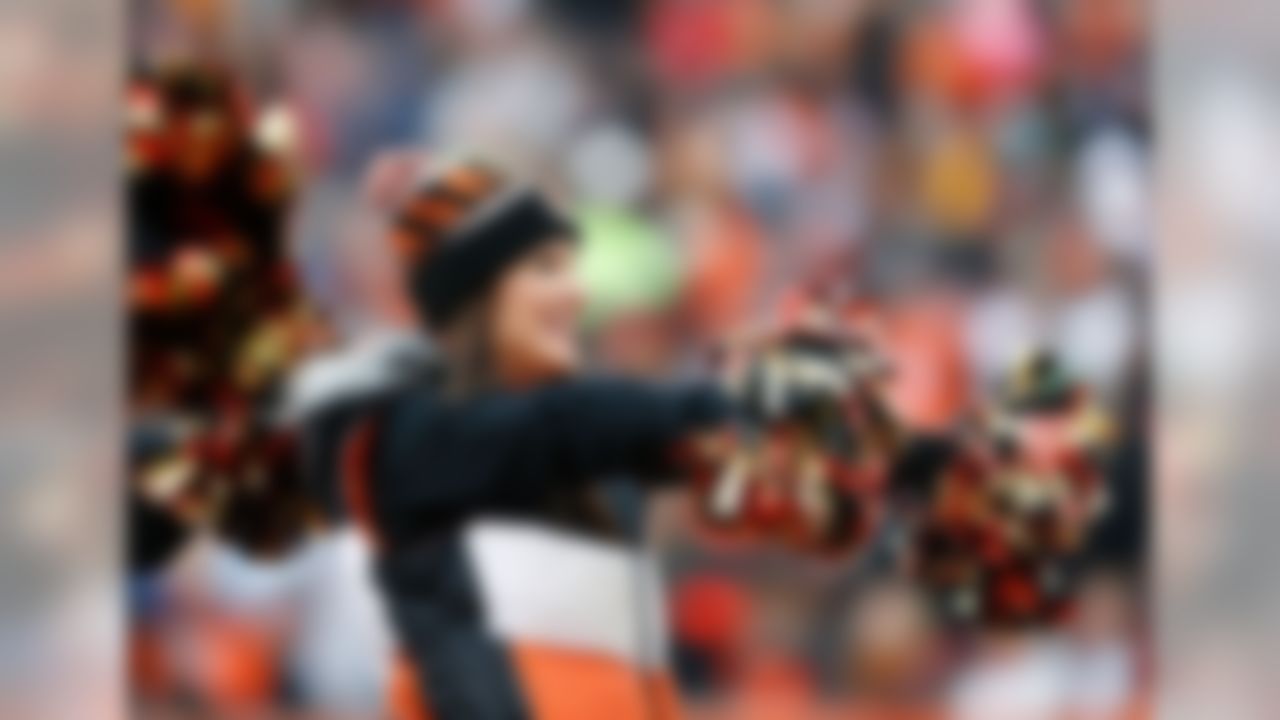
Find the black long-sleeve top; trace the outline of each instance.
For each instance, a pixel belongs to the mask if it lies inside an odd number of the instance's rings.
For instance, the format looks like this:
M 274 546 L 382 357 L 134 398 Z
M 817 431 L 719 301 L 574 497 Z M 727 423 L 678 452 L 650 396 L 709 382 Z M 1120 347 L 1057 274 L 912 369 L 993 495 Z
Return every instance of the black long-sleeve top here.
M 373 404 L 356 423 L 356 432 L 368 433 L 368 447 L 363 461 L 369 514 L 382 543 L 389 548 L 401 547 L 450 529 L 480 513 L 545 520 L 582 530 L 604 530 L 608 523 L 592 508 L 587 491 L 592 481 L 620 473 L 648 483 L 663 482 L 681 470 L 676 465 L 677 448 L 698 431 L 712 428 L 728 420 L 728 404 L 716 387 L 703 384 L 662 387 L 629 380 L 594 378 L 560 382 L 527 392 L 488 391 L 463 399 L 446 398 L 432 382 L 417 383 Z
M 400 386 L 376 399 L 351 403 L 324 414 L 314 426 L 311 444 L 318 449 L 322 496 L 370 530 L 377 544 L 377 574 L 402 651 L 427 689 L 435 718 L 532 718 L 517 673 L 502 641 L 486 630 L 486 609 L 466 547 L 465 532 L 470 521 L 498 518 L 524 521 L 608 541 L 622 538 L 617 525 L 594 504 L 593 480 L 621 474 L 647 484 L 679 477 L 683 442 L 729 421 L 729 404 L 714 385 L 658 386 L 624 380 L 591 378 L 566 381 L 525 392 L 484 392 L 462 399 L 449 398 L 432 379 Z

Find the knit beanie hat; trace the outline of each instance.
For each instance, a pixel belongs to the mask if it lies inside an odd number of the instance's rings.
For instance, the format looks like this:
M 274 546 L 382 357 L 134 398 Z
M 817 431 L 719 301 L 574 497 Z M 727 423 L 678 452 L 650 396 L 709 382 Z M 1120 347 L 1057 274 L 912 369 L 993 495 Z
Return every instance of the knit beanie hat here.
M 547 242 L 574 239 L 574 226 L 543 197 L 531 188 L 508 181 L 492 168 L 474 161 L 450 167 L 419 185 L 395 216 L 393 239 L 406 267 L 410 291 L 417 310 L 427 325 L 435 330 L 447 326 L 471 301 L 483 295 L 508 266 L 531 250 Z

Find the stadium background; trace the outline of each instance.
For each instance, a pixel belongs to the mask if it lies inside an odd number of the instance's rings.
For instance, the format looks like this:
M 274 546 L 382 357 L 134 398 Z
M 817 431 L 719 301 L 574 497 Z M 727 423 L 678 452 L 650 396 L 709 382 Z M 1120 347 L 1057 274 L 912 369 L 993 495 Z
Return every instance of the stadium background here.
M 380 263 L 376 218 L 360 188 L 371 158 L 388 147 L 481 148 L 534 173 L 572 206 L 586 229 L 586 274 L 593 295 L 589 335 L 599 365 L 654 376 L 678 375 L 723 330 L 769 315 L 798 283 L 844 284 L 875 304 L 897 372 L 892 395 L 897 410 L 919 427 L 944 427 L 991 390 L 1028 346 L 1047 344 L 1105 397 L 1125 424 L 1110 477 L 1118 502 L 1094 543 L 1094 568 L 1075 619 L 1047 633 L 946 632 L 932 624 L 913 587 L 891 580 L 875 557 L 843 567 L 758 551 L 745 554 L 709 544 L 694 532 L 679 501 L 660 500 L 648 516 L 648 535 L 669 571 L 680 680 L 698 717 L 797 717 L 899 706 L 955 710 L 967 717 L 1029 717 L 1025 709 L 1049 707 L 1110 716 L 1134 708 L 1146 681 L 1141 586 L 1145 507 L 1144 310 L 1140 302 L 1148 260 L 1148 128 L 1141 7 L 1126 0 L 956 0 L 949 2 L 663 0 L 656 2 L 218 2 L 135 2 L 130 22 L 133 60 L 141 64 L 183 58 L 225 60 L 258 103 L 282 102 L 296 120 L 305 175 L 290 239 L 304 285 L 339 337 L 358 337 L 405 319 Z M 364 582 L 359 542 L 341 534 L 316 540 L 281 565 L 257 565 L 210 543 L 193 548 L 164 579 L 132 586 L 135 701 L 155 716 L 284 712 L 303 717 L 371 717 L 380 711 L 388 642 Z

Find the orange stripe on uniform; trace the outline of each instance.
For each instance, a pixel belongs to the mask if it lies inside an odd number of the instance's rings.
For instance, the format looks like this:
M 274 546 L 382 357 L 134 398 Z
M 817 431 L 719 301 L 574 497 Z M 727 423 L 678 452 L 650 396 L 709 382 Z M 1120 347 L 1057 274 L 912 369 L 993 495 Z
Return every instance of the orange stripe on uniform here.
M 370 471 L 375 427 L 372 421 L 365 421 L 346 439 L 342 453 L 342 489 L 347 510 L 355 523 L 378 550 L 382 547 L 382 537 L 374 518 L 370 482 Z M 405 655 L 397 655 L 393 664 L 387 687 L 387 708 L 391 720 L 433 720 L 415 668 Z
M 418 676 L 412 663 L 403 655 L 398 655 L 393 666 L 388 689 L 388 709 L 392 720 L 433 720 L 425 698 Z
M 624 661 L 600 654 L 527 644 L 513 644 L 509 650 L 531 717 L 541 720 L 676 720 L 680 717 L 676 691 L 670 678 L 665 672 L 641 669 Z
M 372 458 L 372 445 L 374 434 L 374 426 L 372 422 L 366 421 L 359 426 L 352 435 L 346 439 L 342 454 L 342 485 L 345 504 L 353 520 L 369 539 L 376 550 L 382 548 L 382 537 L 377 525 L 372 502 L 369 471 Z

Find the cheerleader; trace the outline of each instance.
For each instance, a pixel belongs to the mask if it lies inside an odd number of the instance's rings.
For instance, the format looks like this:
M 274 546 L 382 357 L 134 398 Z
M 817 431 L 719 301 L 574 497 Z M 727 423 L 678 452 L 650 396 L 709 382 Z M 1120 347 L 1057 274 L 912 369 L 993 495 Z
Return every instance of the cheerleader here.
M 319 464 L 346 514 L 363 528 L 377 552 L 376 574 L 403 657 L 397 677 L 397 712 L 404 717 L 477 720 L 492 718 L 661 718 L 678 716 L 667 658 L 657 569 L 596 501 L 597 480 L 624 475 L 650 488 L 683 478 L 715 497 L 717 518 L 732 524 L 749 501 L 752 468 L 724 471 L 742 457 L 736 400 L 714 383 L 663 386 L 585 375 L 577 331 L 585 297 L 575 277 L 575 228 L 541 196 L 478 162 L 454 165 L 419 186 L 396 213 L 390 234 L 406 268 L 407 285 L 435 360 L 412 380 L 346 402 L 324 417 Z M 810 485 L 789 531 L 822 542 L 845 535 L 850 514 L 814 502 Z M 785 452 L 771 461 L 777 473 L 787 473 Z

